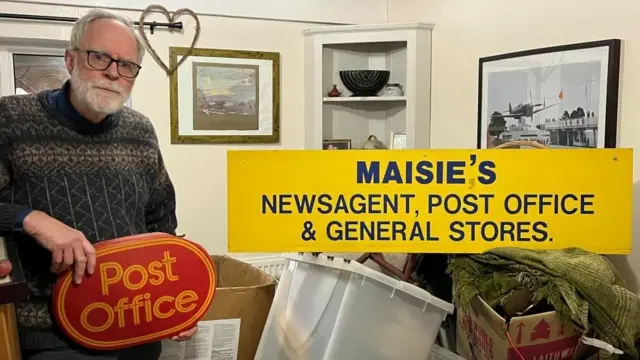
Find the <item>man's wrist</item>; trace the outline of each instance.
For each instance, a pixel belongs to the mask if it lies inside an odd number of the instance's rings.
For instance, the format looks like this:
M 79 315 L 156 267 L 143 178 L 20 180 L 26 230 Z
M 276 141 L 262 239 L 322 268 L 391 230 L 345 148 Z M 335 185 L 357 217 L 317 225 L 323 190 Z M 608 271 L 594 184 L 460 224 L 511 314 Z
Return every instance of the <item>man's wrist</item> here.
M 24 231 L 24 221 L 27 216 L 34 210 L 30 208 L 27 208 L 17 214 L 14 223 L 13 231 L 16 232 L 20 232 L 20 233 Z

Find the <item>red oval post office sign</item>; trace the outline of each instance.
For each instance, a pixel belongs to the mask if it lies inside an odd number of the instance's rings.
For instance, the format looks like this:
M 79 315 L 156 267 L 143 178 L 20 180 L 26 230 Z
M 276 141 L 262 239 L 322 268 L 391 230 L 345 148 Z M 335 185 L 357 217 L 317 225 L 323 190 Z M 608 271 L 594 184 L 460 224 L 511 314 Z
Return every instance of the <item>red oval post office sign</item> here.
M 216 275 L 213 262 L 204 248 L 188 240 L 162 233 L 152 233 L 105 241 L 96 244 L 96 268 L 93 275 L 85 276 L 80 286 L 74 283 L 71 271 L 60 277 L 54 288 L 54 313 L 61 328 L 74 340 L 85 347 L 101 350 L 114 350 L 168 338 L 195 326 L 208 310 L 213 300 L 216 286 Z

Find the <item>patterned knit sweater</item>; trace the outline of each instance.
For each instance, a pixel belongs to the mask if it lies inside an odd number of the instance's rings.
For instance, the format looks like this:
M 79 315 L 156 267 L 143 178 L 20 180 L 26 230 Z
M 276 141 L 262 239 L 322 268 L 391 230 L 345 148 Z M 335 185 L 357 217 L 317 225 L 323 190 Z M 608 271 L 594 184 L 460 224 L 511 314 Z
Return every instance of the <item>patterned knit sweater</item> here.
M 91 243 L 113 238 L 156 231 L 176 234 L 175 195 L 173 185 L 165 169 L 154 128 L 149 120 L 136 111 L 126 108 L 97 124 L 89 122 L 73 109 L 68 99 L 68 83 L 60 90 L 48 90 L 37 94 L 0 97 L 0 233 L 14 232 L 14 225 L 19 214 L 29 208 L 42 211 L 71 227 L 80 230 Z M 57 277 L 50 271 L 51 253 L 23 234 L 15 234 L 14 238 L 31 292 L 29 300 L 16 305 L 18 324 L 21 331 L 48 331 L 57 327 L 51 313 L 51 288 Z

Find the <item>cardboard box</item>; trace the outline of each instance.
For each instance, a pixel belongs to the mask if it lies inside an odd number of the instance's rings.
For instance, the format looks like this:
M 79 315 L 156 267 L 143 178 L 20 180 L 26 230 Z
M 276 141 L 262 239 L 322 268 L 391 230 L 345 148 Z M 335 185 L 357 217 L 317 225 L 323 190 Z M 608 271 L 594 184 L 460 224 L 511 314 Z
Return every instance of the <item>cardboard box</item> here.
M 507 321 L 479 297 L 474 297 L 468 311 L 464 312 L 458 307 L 457 322 L 457 351 L 459 355 L 467 359 L 482 360 L 540 360 L 551 359 L 556 360 L 573 359 L 576 353 L 581 352 L 582 347 L 578 345 L 582 334 L 574 326 L 563 326 L 555 311 L 513 317 Z
M 260 340 L 275 293 L 276 283 L 275 279 L 262 271 L 246 263 L 227 256 L 211 256 L 214 261 L 217 274 L 217 288 L 213 302 L 209 310 L 202 320 L 240 319 L 240 330 L 237 360 L 253 360 Z

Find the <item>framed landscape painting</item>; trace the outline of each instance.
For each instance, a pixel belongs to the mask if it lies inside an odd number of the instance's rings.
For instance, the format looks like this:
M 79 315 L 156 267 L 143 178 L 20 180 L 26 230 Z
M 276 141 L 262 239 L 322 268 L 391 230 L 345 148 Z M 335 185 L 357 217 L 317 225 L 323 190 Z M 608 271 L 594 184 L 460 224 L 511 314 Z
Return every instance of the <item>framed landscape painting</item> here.
M 608 148 L 617 146 L 618 126 L 618 99 L 621 41 L 616 39 L 598 41 L 557 46 L 486 57 L 479 60 L 479 83 L 477 143 L 478 148 L 492 148 L 510 141 L 532 141 L 551 148 Z
M 193 53 L 186 59 L 170 77 L 171 143 L 222 143 L 226 144 L 263 143 L 278 143 L 280 139 L 280 86 L 279 53 L 267 52 L 213 49 L 194 49 Z M 170 67 L 175 66 L 189 50 L 188 48 L 170 47 Z

